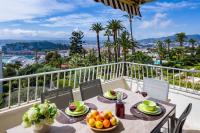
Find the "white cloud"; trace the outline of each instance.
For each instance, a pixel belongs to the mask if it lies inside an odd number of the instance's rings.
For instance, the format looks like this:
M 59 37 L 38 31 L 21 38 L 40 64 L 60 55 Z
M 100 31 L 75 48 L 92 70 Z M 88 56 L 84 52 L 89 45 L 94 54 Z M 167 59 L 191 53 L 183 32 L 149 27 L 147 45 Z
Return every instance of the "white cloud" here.
M 58 11 L 71 11 L 74 7 L 72 4 L 68 3 L 63 3 L 59 2 L 56 0 L 0 0 L 0 22 L 3 22 L 16 20 L 33 19 L 33 18 L 45 16 Z
M 198 7 L 200 6 L 200 2 L 198 0 L 197 2 L 191 1 L 193 2 L 189 1 L 181 1 L 179 2 L 156 2 L 153 6 L 152 4 L 150 5 L 146 5 L 142 6 L 142 10 L 147 11 L 154 11 L 159 12 L 172 10 L 185 8 L 189 9 L 193 9 Z
M 103 20 L 103 18 L 101 17 L 94 16 L 90 14 L 84 13 L 80 13 L 82 14 L 72 14 L 64 16 L 55 17 L 47 19 L 45 24 L 41 24 L 42 26 L 53 27 L 71 27 L 73 28 L 78 26 L 80 29 L 80 27 L 84 28 L 88 28 L 90 27 L 92 23 L 98 22 L 102 22 Z
M 140 25 L 139 28 L 144 29 L 150 28 L 154 28 L 158 29 L 161 28 L 165 28 L 171 25 L 172 25 L 172 20 L 171 20 L 167 18 L 167 14 L 165 13 L 156 13 L 154 17 L 153 16 L 152 20 L 143 20 Z
M 35 39 L 39 38 L 50 39 L 50 38 L 54 39 L 58 38 L 57 39 L 63 38 L 67 36 L 67 33 L 62 31 L 56 31 L 40 30 L 33 30 L 17 29 L 1 29 L 0 32 L 0 39 L 28 39 L 26 38 L 31 39 Z

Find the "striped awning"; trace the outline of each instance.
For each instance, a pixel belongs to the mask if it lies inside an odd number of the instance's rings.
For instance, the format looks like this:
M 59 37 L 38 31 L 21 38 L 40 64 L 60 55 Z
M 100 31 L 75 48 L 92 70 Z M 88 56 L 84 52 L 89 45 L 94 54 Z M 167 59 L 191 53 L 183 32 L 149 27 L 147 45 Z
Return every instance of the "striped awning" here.
M 120 10 L 125 11 L 129 14 L 133 16 L 140 16 L 141 18 L 140 5 L 142 4 L 153 1 L 154 0 L 94 0 L 94 1 L 103 3 L 105 5 L 113 7 L 115 9 L 122 9 Z

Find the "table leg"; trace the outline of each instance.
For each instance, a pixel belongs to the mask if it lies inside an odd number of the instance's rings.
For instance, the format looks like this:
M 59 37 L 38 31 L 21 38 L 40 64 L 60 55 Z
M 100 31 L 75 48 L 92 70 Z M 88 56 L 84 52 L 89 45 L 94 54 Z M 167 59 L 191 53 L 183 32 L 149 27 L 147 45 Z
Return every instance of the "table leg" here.
M 176 110 L 174 110 L 174 112 L 170 117 L 170 133 L 174 133 L 173 132 L 175 128 L 176 120 Z

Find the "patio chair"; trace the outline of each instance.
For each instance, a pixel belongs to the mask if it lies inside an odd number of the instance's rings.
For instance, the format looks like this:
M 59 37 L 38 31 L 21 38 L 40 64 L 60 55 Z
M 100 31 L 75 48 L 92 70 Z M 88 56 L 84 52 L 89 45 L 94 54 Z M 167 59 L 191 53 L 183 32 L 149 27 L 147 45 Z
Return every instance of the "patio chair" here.
M 74 100 L 72 90 L 72 88 L 70 87 L 66 87 L 66 88 L 51 90 L 52 91 L 47 91 L 41 94 L 41 101 L 43 104 L 45 100 L 49 100 L 50 102 L 55 103 L 58 108 L 58 109 L 62 110 L 66 108 L 72 100 L 73 102 Z
M 143 91 L 147 92 L 149 97 L 150 97 L 160 100 L 164 101 L 168 101 L 169 103 L 168 96 L 169 90 L 169 86 L 168 82 L 156 79 L 150 78 L 144 78 Z
M 176 123 L 175 129 L 174 129 L 173 133 L 182 133 L 183 126 L 187 118 L 187 117 L 191 111 L 192 107 L 192 103 L 190 103 L 185 110 L 177 120 L 177 118 L 175 119 Z
M 97 80 L 93 80 L 86 82 L 80 84 L 80 91 L 82 99 L 82 100 L 86 100 L 93 97 L 100 95 L 103 95 L 103 93 L 100 79 L 95 79 Z

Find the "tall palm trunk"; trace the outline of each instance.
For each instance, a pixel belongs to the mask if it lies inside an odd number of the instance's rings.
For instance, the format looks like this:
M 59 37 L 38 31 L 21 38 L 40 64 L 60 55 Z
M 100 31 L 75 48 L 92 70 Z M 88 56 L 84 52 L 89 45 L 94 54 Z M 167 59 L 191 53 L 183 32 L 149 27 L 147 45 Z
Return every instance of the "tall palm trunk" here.
M 108 48 L 108 62 L 111 62 L 112 58 L 111 60 L 111 56 L 110 45 L 109 43 Z M 109 34 L 107 39 L 110 44 L 110 38 L 110 37 Z
M 133 33 L 132 20 L 131 16 L 129 14 L 129 19 L 130 27 L 131 39 L 133 42 Z M 135 52 L 135 48 L 133 44 L 132 47 L 132 56 Z
M 193 43 L 192 44 L 192 55 L 194 58 L 195 47 Z
M 124 56 L 124 62 L 126 62 L 126 52 L 125 51 L 123 52 Z
M 115 58 L 115 62 L 118 62 L 117 52 L 116 41 L 117 31 L 112 32 L 114 33 L 113 37 L 114 43 L 114 48 Z
M 121 52 L 121 46 L 122 45 L 118 44 L 118 58 L 120 58 Z M 118 36 L 120 36 L 120 30 L 118 30 Z M 116 37 L 117 39 L 117 36 Z
M 132 22 L 132 18 L 130 16 L 129 19 L 130 27 L 131 39 L 133 39 L 133 35 Z
M 97 35 L 97 40 L 98 52 L 99 62 L 101 62 L 101 58 L 100 47 L 99 34 L 98 32 Z
M 160 54 L 160 64 L 162 67 L 162 56 Z

